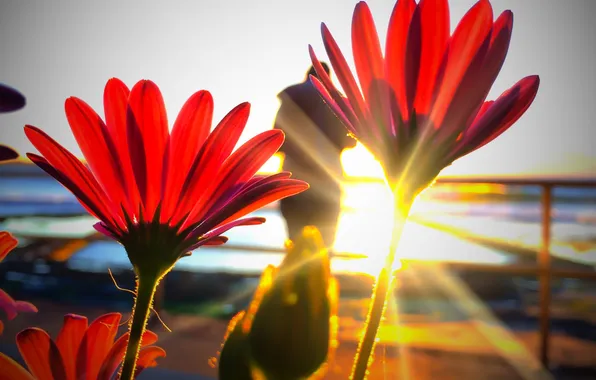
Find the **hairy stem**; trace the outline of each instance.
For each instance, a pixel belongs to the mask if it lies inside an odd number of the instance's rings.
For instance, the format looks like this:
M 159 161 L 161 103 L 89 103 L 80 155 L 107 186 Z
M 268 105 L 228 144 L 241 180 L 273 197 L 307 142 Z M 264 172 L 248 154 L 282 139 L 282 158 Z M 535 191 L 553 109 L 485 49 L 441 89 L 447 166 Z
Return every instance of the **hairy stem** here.
M 367 370 L 371 360 L 377 333 L 384 312 L 386 307 L 386 302 L 388 294 L 391 290 L 389 286 L 391 282 L 393 263 L 394 265 L 395 255 L 414 197 L 405 196 L 394 191 L 394 219 L 389 251 L 385 261 L 385 265 L 379 274 L 370 304 L 369 311 L 365 324 L 366 330 L 364 335 L 359 344 L 354 363 L 352 374 L 350 379 L 355 380 L 361 380 L 366 378 Z
M 153 300 L 157 284 L 159 279 L 158 276 L 143 276 L 139 275 L 137 279 L 137 286 L 136 290 L 137 296 L 132 313 L 132 321 L 130 327 L 130 334 L 122 367 L 120 380 L 130 380 L 134 378 L 136 363 L 141 344 L 141 340 L 146 326 Z

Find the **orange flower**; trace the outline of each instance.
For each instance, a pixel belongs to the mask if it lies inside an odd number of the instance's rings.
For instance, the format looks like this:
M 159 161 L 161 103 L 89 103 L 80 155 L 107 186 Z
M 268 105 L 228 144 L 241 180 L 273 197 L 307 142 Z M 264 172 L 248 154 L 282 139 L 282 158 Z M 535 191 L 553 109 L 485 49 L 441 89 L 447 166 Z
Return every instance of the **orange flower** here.
M 38 312 L 37 308 L 31 303 L 23 301 L 16 301 L 0 288 L 0 309 L 2 309 L 7 316 L 8 320 L 12 320 L 17 316 L 18 312 Z M 9 232 L 2 231 L 0 234 L 0 263 L 6 257 L 8 253 L 14 249 L 17 245 L 17 241 Z M 3 324 L 0 320 L 0 335 L 3 330 Z
M 18 334 L 16 339 L 18 348 L 28 368 L 29 372 L 13 360 L 0 353 L 0 379 L 21 380 L 111 380 L 122 361 L 128 338 L 128 332 L 115 340 L 121 317 L 121 313 L 110 313 L 99 317 L 89 325 L 86 317 L 73 314 L 69 314 L 64 317 L 64 323 L 55 342 L 44 330 L 37 328 L 28 328 Z M 143 347 L 140 351 L 135 374 L 138 375 L 143 369 L 157 365 L 156 358 L 165 357 L 165 352 L 162 348 L 150 345 L 157 341 L 157 335 L 147 330 L 143 336 L 142 343 Z
M 311 79 L 321 94 L 353 136 L 362 142 L 382 164 L 389 183 L 395 186 L 400 179 L 416 193 L 432 182 L 442 169 L 457 159 L 487 144 L 505 131 L 524 114 L 535 98 L 539 84 L 539 76 L 530 76 L 523 78 L 494 101 L 485 101 L 507 55 L 513 26 L 513 14 L 506 10 L 493 22 L 493 11 L 489 0 L 480 0 L 469 10 L 451 34 L 448 0 L 401 0 L 396 3 L 389 23 L 384 57 L 370 10 L 365 2 L 357 3 L 352 22 L 352 47 L 360 88 L 337 44 L 326 26 L 322 23 L 322 35 L 326 51 L 340 83 L 347 97 L 340 94 L 324 71 L 310 46 L 311 58 L 321 80 Z

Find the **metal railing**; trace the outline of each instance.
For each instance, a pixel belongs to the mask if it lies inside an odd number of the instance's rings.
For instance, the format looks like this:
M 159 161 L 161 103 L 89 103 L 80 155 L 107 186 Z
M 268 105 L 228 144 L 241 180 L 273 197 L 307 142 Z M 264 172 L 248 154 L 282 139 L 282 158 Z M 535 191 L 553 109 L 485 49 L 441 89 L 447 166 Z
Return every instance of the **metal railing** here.
M 596 188 L 596 179 L 557 179 L 527 178 L 477 178 L 440 178 L 435 182 L 439 184 L 484 184 L 539 187 L 541 191 L 540 205 L 541 209 L 541 243 L 537 253 L 537 266 L 531 266 L 515 264 L 493 265 L 470 263 L 447 263 L 449 267 L 479 271 L 506 273 L 518 275 L 536 275 L 539 280 L 539 300 L 540 314 L 539 318 L 540 330 L 540 347 L 539 351 L 540 360 L 546 369 L 549 365 L 550 319 L 551 293 L 551 281 L 553 277 L 559 277 L 596 280 L 596 271 L 576 270 L 552 268 L 551 263 L 551 232 L 553 197 L 553 189 L 558 187 L 577 188 Z M 346 182 L 382 182 L 378 178 L 358 178 L 352 177 L 346 179 Z M 40 171 L 32 170 L 24 174 L 20 170 L 14 173 L 9 171 L 3 174 L 10 176 L 19 175 L 44 175 Z M 269 251 L 282 252 L 281 249 Z M 264 249 L 259 247 L 258 250 L 262 251 Z
M 448 184 L 489 184 L 519 186 L 536 186 L 541 188 L 541 244 L 537 258 L 537 267 L 531 268 L 520 268 L 519 266 L 508 264 L 500 266 L 499 271 L 505 273 L 534 275 L 538 277 L 540 286 L 539 290 L 540 322 L 540 342 L 539 355 L 544 368 L 549 368 L 550 328 L 551 282 L 553 276 L 560 277 L 590 279 L 596 279 L 596 272 L 590 272 L 578 270 L 554 270 L 551 266 L 551 228 L 552 222 L 553 188 L 558 187 L 581 188 L 596 188 L 596 180 L 590 179 L 506 179 L 484 178 L 445 178 L 437 180 L 437 183 Z M 489 266 L 473 264 L 463 264 L 469 268 L 477 270 L 495 270 Z

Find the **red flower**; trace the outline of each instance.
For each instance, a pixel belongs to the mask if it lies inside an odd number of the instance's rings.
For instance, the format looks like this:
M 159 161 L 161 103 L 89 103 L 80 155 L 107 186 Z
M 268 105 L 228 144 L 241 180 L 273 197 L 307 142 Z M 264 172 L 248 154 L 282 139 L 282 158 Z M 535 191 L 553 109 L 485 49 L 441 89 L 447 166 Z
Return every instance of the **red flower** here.
M 290 173 L 285 172 L 265 177 L 255 176 L 256 172 L 281 146 L 285 136 L 278 130 L 269 130 L 256 136 L 232 152 L 245 126 L 249 112 L 249 103 L 241 104 L 228 113 L 210 134 L 214 101 L 208 91 L 199 91 L 192 95 L 182 108 L 170 134 L 162 94 L 153 82 L 144 80 L 137 83 L 130 91 L 119 79 L 111 79 L 106 85 L 104 95 L 105 122 L 82 100 L 72 97 L 65 101 L 66 115 L 75 137 L 89 165 L 89 169 L 64 148 L 42 131 L 32 126 L 25 126 L 26 135 L 43 157 L 28 153 L 30 159 L 68 188 L 91 213 L 102 221 L 95 226 L 99 231 L 123 244 L 135 269 L 146 266 L 148 270 L 165 272 L 182 256 L 202 245 L 226 243 L 227 238 L 220 235 L 234 226 L 261 224 L 266 219 L 257 217 L 238 219 L 269 203 L 305 190 L 309 186 L 304 182 L 290 178 Z
M 64 317 L 64 324 L 55 342 L 44 330 L 37 328 L 28 328 L 19 333 L 16 338 L 18 348 L 29 370 L 29 373 L 15 361 L 0 353 L 0 378 L 15 380 L 97 380 L 111 380 L 122 361 L 128 338 L 128 332 L 115 340 L 122 314 L 116 313 L 111 313 L 99 317 L 89 325 L 86 317 L 73 314 L 69 314 Z M 150 331 L 146 331 L 143 336 L 142 343 L 143 347 L 140 351 L 137 365 L 136 376 L 145 368 L 156 366 L 156 359 L 165 356 L 165 352 L 162 348 L 150 345 L 157 341 L 157 335 Z
M 37 308 L 31 303 L 23 301 L 16 301 L 0 288 L 0 308 L 6 315 L 8 320 L 11 320 L 15 318 L 19 312 L 38 312 Z M 6 257 L 8 253 L 14 249 L 17 245 L 17 241 L 9 232 L 2 231 L 0 234 L 0 263 Z M 3 324 L 0 320 L 0 335 L 3 330 Z
M 321 94 L 352 134 L 364 144 L 381 162 L 390 183 L 395 184 L 403 176 L 414 182 L 415 191 L 428 185 L 445 166 L 491 141 L 510 127 L 528 108 L 536 95 L 539 84 L 539 76 L 530 76 L 522 79 L 494 101 L 484 101 L 501 68 L 508 50 L 514 18 L 510 11 L 503 12 L 494 22 L 491 4 L 486 0 L 479 1 L 468 11 L 450 36 L 449 6 L 446 0 L 401 0 L 395 5 L 388 27 L 385 52 L 383 56 L 373 19 L 366 3 L 360 1 L 355 8 L 352 24 L 352 42 L 355 65 L 360 83 L 360 90 L 346 61 L 326 26 L 322 24 L 322 35 L 327 53 L 347 98 L 340 94 L 322 68 L 311 46 L 310 54 L 321 80 L 312 79 Z

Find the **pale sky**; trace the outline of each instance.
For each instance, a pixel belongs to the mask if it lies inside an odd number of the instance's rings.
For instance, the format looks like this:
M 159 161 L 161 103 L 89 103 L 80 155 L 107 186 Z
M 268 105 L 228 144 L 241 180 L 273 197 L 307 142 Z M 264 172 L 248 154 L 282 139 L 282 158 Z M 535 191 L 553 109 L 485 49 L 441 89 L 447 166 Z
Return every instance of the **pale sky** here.
M 64 100 L 70 96 L 80 97 L 102 114 L 102 97 L 104 84 L 110 77 L 119 77 L 131 86 L 140 79 L 151 79 L 162 89 L 171 123 L 186 99 L 196 90 L 207 89 L 215 96 L 215 122 L 242 101 L 252 102 L 252 111 L 243 140 L 271 127 L 278 105 L 276 94 L 286 86 L 301 81 L 309 65 L 308 44 L 312 44 L 320 59 L 327 60 L 320 34 L 320 22 L 327 24 L 351 64 L 350 26 L 355 0 L 251 1 L 90 1 L 0 0 L 0 81 L 19 89 L 27 98 L 27 107 L 19 112 L 0 116 L 1 141 L 23 152 L 34 151 L 22 132 L 23 124 L 32 124 L 43 129 L 76 154 L 80 154 L 66 121 L 63 109 Z M 455 163 L 445 174 L 470 175 L 523 174 L 596 176 L 596 152 L 592 147 L 596 141 L 596 25 L 596 0 L 493 0 L 495 17 L 506 8 L 514 12 L 514 31 L 508 57 L 489 97 L 493 98 L 526 75 L 540 74 L 541 86 L 534 104 L 516 125 L 494 142 L 475 153 Z M 394 1 L 370 0 L 369 4 L 383 43 Z M 451 5 L 452 29 L 475 0 L 452 0 Z

